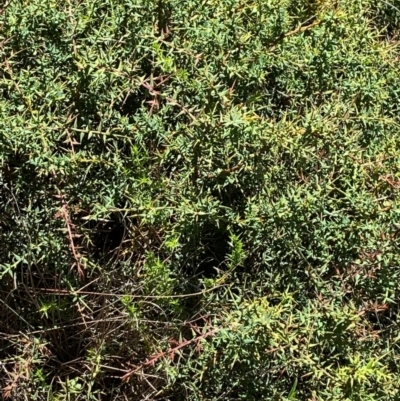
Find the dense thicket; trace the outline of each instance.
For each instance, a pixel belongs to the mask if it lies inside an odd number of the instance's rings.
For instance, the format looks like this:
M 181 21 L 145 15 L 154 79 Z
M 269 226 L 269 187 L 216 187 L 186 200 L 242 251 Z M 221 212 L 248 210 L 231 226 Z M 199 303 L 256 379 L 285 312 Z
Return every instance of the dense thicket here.
M 400 372 L 399 290 L 400 176 L 399 54 L 400 10 L 399 1 L 353 0 L 10 0 L 0 12 L 0 380 L 4 399 L 34 400 L 399 400 Z

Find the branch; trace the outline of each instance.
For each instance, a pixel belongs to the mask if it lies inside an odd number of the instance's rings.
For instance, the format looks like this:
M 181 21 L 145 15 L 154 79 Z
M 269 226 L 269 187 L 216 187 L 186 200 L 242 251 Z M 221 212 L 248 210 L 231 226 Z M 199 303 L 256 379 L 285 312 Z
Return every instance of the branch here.
M 81 279 L 84 278 L 84 271 L 80 262 L 80 256 L 78 252 L 77 253 L 76 248 L 74 244 L 73 235 L 71 227 L 72 225 L 69 215 L 66 202 L 65 201 L 62 193 L 60 191 L 60 198 L 62 205 L 62 212 L 68 233 L 70 243 L 70 247 L 74 257 L 75 263 L 72 267 L 76 266 L 78 274 Z
M 60 199 L 62 206 L 61 210 L 63 219 L 64 219 L 65 223 L 67 229 L 70 246 L 75 262 L 72 266 L 71 269 L 76 266 L 79 277 L 82 279 L 84 278 L 84 270 L 81 263 L 80 264 L 80 259 L 81 255 L 77 251 L 74 242 L 74 235 L 72 231 L 72 223 L 68 211 L 68 206 L 63 194 L 60 189 L 56 186 L 59 194 L 58 197 Z M 56 174 L 53 168 L 52 173 L 55 179 L 56 178 Z
M 184 341 L 177 346 L 168 350 L 154 355 L 149 358 L 138 366 L 121 377 L 121 381 L 125 381 L 137 372 L 145 367 L 150 365 L 154 365 L 158 360 L 166 356 L 173 355 L 177 351 L 193 343 L 197 343 L 203 339 L 207 338 L 207 337 L 215 335 L 219 329 L 213 329 L 201 335 L 190 340 Z

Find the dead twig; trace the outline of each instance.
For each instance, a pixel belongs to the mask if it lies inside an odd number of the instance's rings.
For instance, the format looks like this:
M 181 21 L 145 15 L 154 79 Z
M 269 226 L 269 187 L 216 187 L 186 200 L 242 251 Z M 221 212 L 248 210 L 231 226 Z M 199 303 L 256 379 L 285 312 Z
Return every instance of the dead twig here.
M 83 266 L 80 261 L 81 256 L 78 252 L 74 242 L 75 235 L 72 230 L 73 225 L 71 221 L 68 209 L 68 206 L 66 201 L 64 195 L 59 188 L 57 188 L 58 192 L 58 196 L 56 196 L 60 199 L 61 205 L 61 216 L 62 216 L 66 226 L 69 241 L 74 260 L 75 261 L 71 268 L 71 271 L 75 267 L 80 278 L 83 279 L 85 275 Z M 52 169 L 53 177 L 56 178 L 55 170 Z
M 81 255 L 77 252 L 74 242 L 74 235 L 71 228 L 72 226 L 72 222 L 71 222 L 66 202 L 65 201 L 63 194 L 62 195 L 61 191 L 59 197 L 62 204 L 62 210 L 61 208 L 62 213 L 66 226 L 70 243 L 70 246 L 75 262 L 71 268 L 71 269 L 76 266 L 78 274 L 82 280 L 83 277 L 84 279 L 84 271 L 82 266 L 80 262 L 80 259 Z
M 128 380 L 130 377 L 142 369 L 147 366 L 153 365 L 160 359 L 166 356 L 170 357 L 176 353 L 179 350 L 189 345 L 196 343 L 198 344 L 200 341 L 208 337 L 213 336 L 217 333 L 218 329 L 214 329 L 209 331 L 190 340 L 187 340 L 180 343 L 177 346 L 166 351 L 161 352 L 154 355 L 149 358 L 144 362 L 139 365 L 121 377 L 121 380 L 124 381 Z

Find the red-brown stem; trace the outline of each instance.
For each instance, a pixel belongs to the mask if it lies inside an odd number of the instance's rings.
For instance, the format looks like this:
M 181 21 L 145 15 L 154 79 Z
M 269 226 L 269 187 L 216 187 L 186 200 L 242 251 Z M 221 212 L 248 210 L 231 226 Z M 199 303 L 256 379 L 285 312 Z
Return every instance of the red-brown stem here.
M 121 377 L 121 381 L 125 381 L 129 378 L 134 374 L 145 367 L 154 364 L 158 360 L 166 356 L 173 354 L 180 349 L 197 342 L 210 336 L 215 335 L 218 329 L 214 329 L 209 331 L 190 340 L 184 341 L 177 346 L 166 351 L 156 354 L 152 356 L 144 362 Z

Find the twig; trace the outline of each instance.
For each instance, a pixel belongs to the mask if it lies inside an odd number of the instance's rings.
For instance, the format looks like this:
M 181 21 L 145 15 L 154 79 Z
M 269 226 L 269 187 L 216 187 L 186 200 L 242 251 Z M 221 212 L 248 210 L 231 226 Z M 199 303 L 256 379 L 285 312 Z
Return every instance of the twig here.
M 68 0 L 69 8 L 68 7 L 69 17 L 71 25 L 73 25 L 74 22 L 73 17 L 73 13 L 71 4 L 70 0 Z M 72 34 L 72 39 L 74 54 L 76 58 L 77 55 L 77 49 L 76 42 L 74 36 L 74 31 Z M 75 32 L 75 27 L 74 30 Z
M 183 110 L 193 121 L 195 121 L 197 120 L 195 116 L 185 107 L 183 106 L 175 100 L 169 97 L 166 97 L 166 99 L 169 103 L 177 106 Z
M 195 296 L 203 295 L 209 292 L 211 292 L 219 288 L 226 287 L 226 284 L 220 285 L 197 292 L 193 293 L 176 295 L 135 295 L 116 293 L 111 293 L 95 292 L 78 290 L 76 291 L 59 289 L 45 288 L 36 288 L 32 289 L 32 290 L 41 292 L 45 294 L 63 295 L 67 296 L 74 295 L 87 295 L 109 297 L 123 297 L 128 296 L 132 299 L 138 299 L 142 300 L 151 299 L 166 299 L 187 298 Z M 27 290 L 31 290 L 29 287 L 26 287 Z
M 273 51 L 277 48 L 277 47 L 280 41 L 288 37 L 304 32 L 322 23 L 321 19 L 316 21 L 308 25 L 304 26 L 303 25 L 293 30 L 281 35 L 275 44 L 268 50 Z
M 128 379 L 137 372 L 145 367 L 150 365 L 154 365 L 156 361 L 166 356 L 172 355 L 179 350 L 191 344 L 196 343 L 206 338 L 215 335 L 219 329 L 213 329 L 201 335 L 190 340 L 184 341 L 177 346 L 173 348 L 163 352 L 161 352 L 152 356 L 138 366 L 127 373 L 123 376 L 121 378 L 122 381 L 126 381 Z
M 228 176 L 234 172 L 238 171 L 243 165 L 242 161 L 241 163 L 240 161 L 238 164 L 230 168 L 225 169 L 220 171 L 217 173 L 212 173 L 208 174 L 207 178 L 213 178 L 224 177 Z
M 72 229 L 71 230 L 72 223 L 71 223 L 66 203 L 63 194 L 60 192 L 59 196 L 62 204 L 62 212 L 66 226 L 69 238 L 71 251 L 72 251 L 75 262 L 75 263 L 72 267 L 76 266 L 78 274 L 82 280 L 83 277 L 84 279 L 84 271 L 80 262 L 80 256 L 76 250 L 74 243 Z
M 385 0 L 380 0 L 380 1 L 396 10 L 396 11 L 400 12 L 400 9 L 395 6 L 387 1 Z
M 72 266 L 71 269 L 76 266 L 79 277 L 82 279 L 85 277 L 84 270 L 80 262 L 81 255 L 77 252 L 74 242 L 74 236 L 72 232 L 72 223 L 68 211 L 68 206 L 63 194 L 59 188 L 57 188 L 58 192 L 58 198 L 60 199 L 62 207 L 61 208 L 62 216 L 64 220 L 67 229 L 70 246 L 75 262 Z M 56 174 L 54 170 L 52 171 L 54 178 L 56 178 Z

